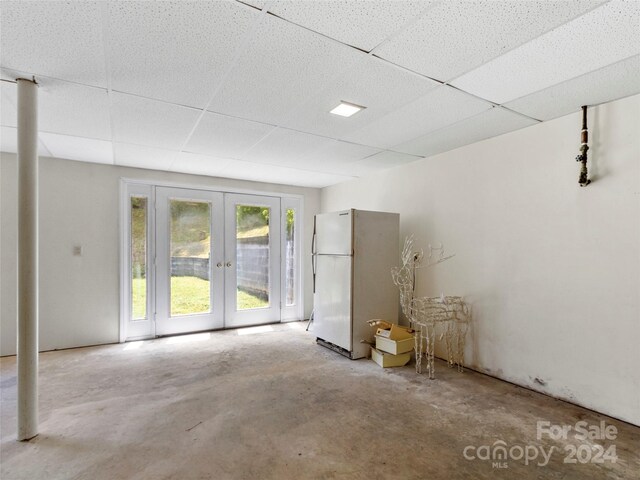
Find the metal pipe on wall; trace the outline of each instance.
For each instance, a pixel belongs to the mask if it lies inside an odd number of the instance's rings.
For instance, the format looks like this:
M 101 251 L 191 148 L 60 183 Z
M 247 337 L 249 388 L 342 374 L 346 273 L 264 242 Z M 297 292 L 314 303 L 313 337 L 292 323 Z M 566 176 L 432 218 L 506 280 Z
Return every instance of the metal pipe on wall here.
M 33 80 L 17 79 L 18 103 L 17 121 L 18 131 L 18 196 L 19 204 L 18 219 L 18 334 L 17 357 L 18 384 L 17 421 L 17 439 L 21 441 L 30 439 L 38 435 L 38 158 L 37 119 L 38 115 L 37 96 L 37 84 Z
M 582 106 L 582 120 L 581 141 L 580 154 L 576 158 L 577 162 L 581 162 L 581 167 L 579 179 L 579 183 L 580 187 L 584 187 L 590 184 L 591 180 L 588 178 L 587 159 L 587 151 L 589 150 L 588 141 L 587 114 L 587 106 Z

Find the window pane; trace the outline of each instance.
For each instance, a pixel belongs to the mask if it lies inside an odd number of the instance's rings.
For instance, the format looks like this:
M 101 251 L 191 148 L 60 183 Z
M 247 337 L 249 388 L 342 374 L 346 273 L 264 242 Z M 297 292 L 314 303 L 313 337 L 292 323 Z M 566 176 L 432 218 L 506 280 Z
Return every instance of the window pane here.
M 147 197 L 131 197 L 130 204 L 130 215 L 131 219 L 130 230 L 131 236 L 130 240 L 131 264 L 131 319 L 146 319 L 147 295 L 146 266 L 147 248 Z
M 188 201 L 171 199 L 170 206 L 171 304 L 171 316 L 211 312 L 210 287 L 211 206 L 209 202 Z
M 269 265 L 269 224 L 270 208 L 257 206 L 237 205 L 236 210 L 236 238 L 237 250 L 236 254 L 237 294 L 237 309 L 242 310 L 258 308 L 264 308 L 269 306 L 269 284 L 270 276 Z
M 286 306 L 290 306 L 295 305 L 295 277 L 296 269 L 295 258 L 296 260 L 295 251 L 296 247 L 294 239 L 295 239 L 295 210 L 290 208 L 286 210 L 286 239 L 285 248 L 286 252 L 285 275 L 286 301 Z

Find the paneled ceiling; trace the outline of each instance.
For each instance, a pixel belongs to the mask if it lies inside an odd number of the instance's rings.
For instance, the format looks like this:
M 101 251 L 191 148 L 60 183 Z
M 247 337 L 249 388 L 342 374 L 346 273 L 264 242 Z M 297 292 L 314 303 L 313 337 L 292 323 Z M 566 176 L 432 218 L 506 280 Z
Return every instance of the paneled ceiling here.
M 210 1 L 0 1 L 1 150 L 16 152 L 16 77 L 36 78 L 39 85 L 40 155 L 84 161 L 313 187 L 322 187 L 406 163 L 577 111 L 584 104 L 593 105 L 640 93 L 640 1 L 568 0 L 413 1 L 297 0 Z M 327 113 L 342 100 L 367 107 L 349 119 Z

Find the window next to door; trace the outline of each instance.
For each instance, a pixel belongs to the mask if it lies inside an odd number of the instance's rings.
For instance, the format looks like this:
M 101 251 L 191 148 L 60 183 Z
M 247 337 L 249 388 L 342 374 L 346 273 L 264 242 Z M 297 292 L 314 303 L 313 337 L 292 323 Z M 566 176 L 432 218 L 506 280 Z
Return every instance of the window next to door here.
M 282 198 L 282 214 L 283 218 L 282 225 L 283 230 L 282 241 L 282 257 L 283 261 L 282 290 L 282 320 L 299 320 L 303 319 L 302 300 L 301 261 L 302 208 L 300 199 L 294 198 Z
M 121 286 L 120 303 L 120 341 L 148 338 L 152 335 L 153 303 L 153 296 L 152 287 L 154 280 L 153 263 L 154 246 L 150 235 L 153 230 L 154 219 L 154 194 L 152 186 L 122 183 L 121 194 L 121 233 L 120 282 Z

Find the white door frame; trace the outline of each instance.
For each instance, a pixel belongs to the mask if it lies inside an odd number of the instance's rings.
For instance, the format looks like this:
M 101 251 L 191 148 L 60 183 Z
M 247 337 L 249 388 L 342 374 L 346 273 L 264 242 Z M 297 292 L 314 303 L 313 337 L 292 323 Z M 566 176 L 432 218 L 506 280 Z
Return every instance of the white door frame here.
M 177 182 L 168 182 L 122 177 L 120 183 L 120 307 L 119 342 L 147 339 L 156 337 L 155 326 L 155 266 L 153 262 L 155 255 L 155 187 L 171 187 L 225 193 L 232 193 L 267 196 L 278 198 L 282 201 L 281 210 L 282 216 L 288 207 L 296 209 L 296 241 L 298 246 L 296 275 L 297 281 L 297 300 L 293 306 L 286 307 L 285 289 L 281 287 L 282 308 L 281 321 L 302 320 L 304 313 L 303 239 L 304 223 L 304 195 L 280 193 L 261 190 L 234 188 L 224 185 L 201 185 Z M 145 322 L 137 322 L 134 326 L 130 320 L 131 264 L 129 256 L 130 226 L 130 199 L 132 195 L 139 195 L 148 197 L 147 212 L 147 317 Z M 282 238 L 286 222 L 281 222 Z

